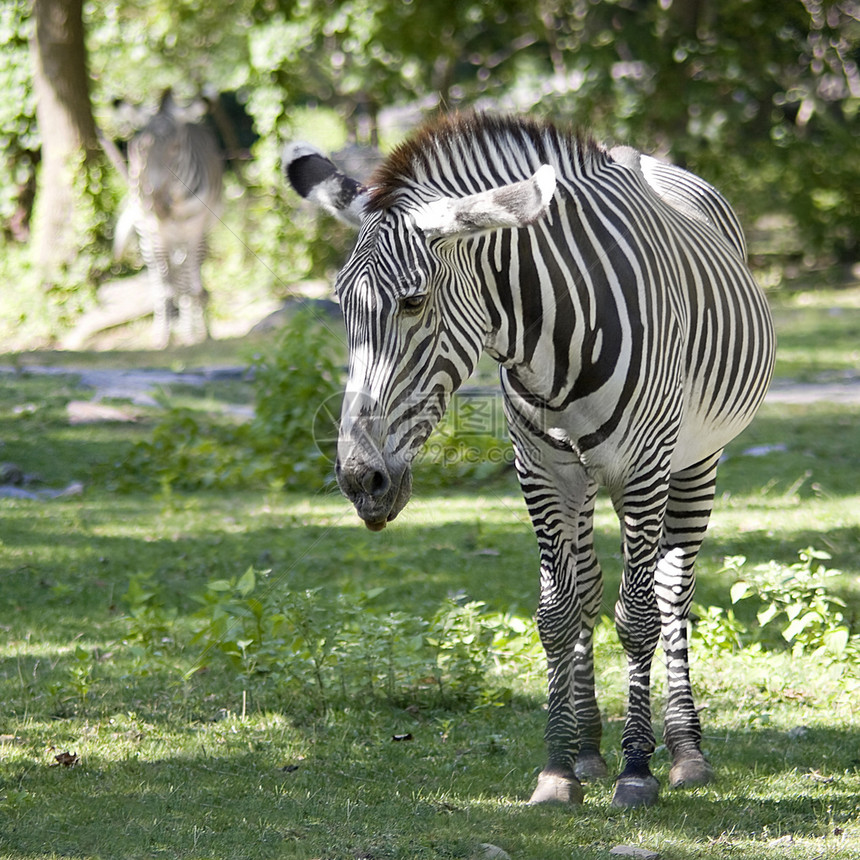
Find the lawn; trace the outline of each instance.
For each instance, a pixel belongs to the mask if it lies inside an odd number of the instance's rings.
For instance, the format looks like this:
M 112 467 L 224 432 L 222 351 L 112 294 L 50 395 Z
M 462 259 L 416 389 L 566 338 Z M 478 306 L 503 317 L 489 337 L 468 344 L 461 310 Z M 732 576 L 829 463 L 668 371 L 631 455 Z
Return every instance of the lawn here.
M 142 458 L 129 458 L 131 446 L 152 438 L 164 411 L 139 406 L 133 423 L 69 424 L 68 403 L 91 397 L 74 374 L 51 376 L 4 374 L 0 398 L 0 458 L 44 479 L 24 489 L 72 488 L 72 494 L 53 498 L 0 498 L 0 858 L 261 858 L 413 860 L 491 856 L 481 844 L 497 845 L 516 860 L 603 858 L 620 843 L 651 849 L 667 860 L 687 858 L 855 858 L 860 855 L 860 656 L 853 639 L 841 648 L 840 630 L 860 635 L 860 493 L 857 481 L 860 405 L 766 406 L 753 426 L 729 448 L 720 473 L 717 510 L 701 559 L 693 672 L 716 783 L 692 792 L 663 791 L 658 807 L 626 812 L 610 808 L 611 783 L 590 785 L 582 808 L 532 808 L 524 805 L 543 760 L 543 662 L 532 619 L 537 593 L 536 544 L 510 470 L 421 465 L 414 499 L 395 524 L 377 535 L 366 531 L 330 483 L 320 480 L 300 493 L 277 481 L 186 490 L 167 480 L 144 486 Z M 858 310 L 833 295 L 832 309 L 779 307 L 780 375 L 806 378 L 857 371 Z M 625 660 L 607 620 L 597 630 L 598 677 L 610 769 L 618 769 L 625 689 Z M 784 612 L 762 628 L 756 620 L 768 594 L 792 611 L 792 586 L 806 574 L 797 554 L 809 546 L 830 555 L 819 563 L 838 572 L 815 583 L 816 616 L 788 643 L 781 634 L 790 621 Z M 201 415 L 252 397 L 234 380 L 162 391 L 163 402 Z M 610 616 L 620 570 L 617 525 L 606 499 L 597 510 L 598 549 L 606 570 L 605 612 Z M 177 367 L 244 363 L 250 347 L 221 343 L 208 353 L 139 354 L 133 361 Z M 0 364 L 60 363 L 67 368 L 110 365 L 114 356 L 31 354 L 2 358 Z M 730 590 L 738 579 L 760 576 L 779 587 L 731 605 Z M 663 671 L 655 660 L 656 714 L 663 697 Z M 665 785 L 669 763 L 660 748 L 654 770 Z

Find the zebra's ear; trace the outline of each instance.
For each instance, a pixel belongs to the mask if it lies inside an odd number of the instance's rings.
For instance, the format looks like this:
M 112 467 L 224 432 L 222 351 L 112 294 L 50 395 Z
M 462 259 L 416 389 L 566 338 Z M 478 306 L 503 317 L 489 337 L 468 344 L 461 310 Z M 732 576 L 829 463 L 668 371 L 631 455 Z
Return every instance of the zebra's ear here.
M 341 173 L 334 164 L 312 145 L 300 141 L 284 146 L 281 162 L 284 176 L 298 194 L 312 202 L 340 220 L 354 227 L 360 226 L 366 198 L 366 189 L 357 181 Z
M 534 223 L 546 213 L 556 188 L 555 169 L 546 163 L 540 167 L 531 178 L 462 198 L 446 197 L 427 204 L 416 211 L 413 216 L 416 226 L 429 236 L 457 237 L 494 229 L 524 227 Z

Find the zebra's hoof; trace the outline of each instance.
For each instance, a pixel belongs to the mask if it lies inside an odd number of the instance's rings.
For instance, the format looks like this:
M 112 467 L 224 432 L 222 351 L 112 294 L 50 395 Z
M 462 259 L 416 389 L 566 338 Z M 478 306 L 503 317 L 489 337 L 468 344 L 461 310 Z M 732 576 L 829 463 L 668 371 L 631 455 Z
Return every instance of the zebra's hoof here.
M 714 769 L 701 754 L 697 753 L 696 755 L 676 761 L 670 770 L 669 777 L 670 786 L 674 789 L 679 788 L 690 788 L 705 785 L 713 781 L 714 777 Z
M 578 779 L 574 776 L 566 776 L 556 773 L 541 773 L 538 778 L 538 783 L 529 801 L 529 805 L 548 803 L 561 803 L 575 805 L 583 804 L 584 792 Z
M 645 777 L 633 776 L 620 777 L 616 780 L 615 789 L 611 806 L 621 808 L 629 808 L 653 806 L 657 803 L 659 795 L 659 784 L 656 778 L 650 775 Z
M 577 778 L 582 781 L 587 782 L 606 778 L 609 774 L 608 768 L 604 759 L 598 752 L 584 752 L 579 755 L 576 762 L 574 770 Z

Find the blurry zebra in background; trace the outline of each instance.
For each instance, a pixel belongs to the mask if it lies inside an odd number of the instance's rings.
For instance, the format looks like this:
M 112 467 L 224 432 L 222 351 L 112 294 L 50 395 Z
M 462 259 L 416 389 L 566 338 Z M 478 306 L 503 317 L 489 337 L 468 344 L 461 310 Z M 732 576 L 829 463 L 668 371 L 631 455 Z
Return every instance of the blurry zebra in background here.
M 208 295 L 201 281 L 201 266 L 206 254 L 206 236 L 220 209 L 224 163 L 217 139 L 207 126 L 183 120 L 169 90 L 163 96 L 157 113 L 129 144 L 129 176 L 130 200 L 116 228 L 115 251 L 118 257 L 133 231 L 137 232 L 142 256 L 147 267 L 154 295 L 153 346 L 164 349 L 173 339 L 184 344 L 199 343 L 208 337 L 206 306 Z

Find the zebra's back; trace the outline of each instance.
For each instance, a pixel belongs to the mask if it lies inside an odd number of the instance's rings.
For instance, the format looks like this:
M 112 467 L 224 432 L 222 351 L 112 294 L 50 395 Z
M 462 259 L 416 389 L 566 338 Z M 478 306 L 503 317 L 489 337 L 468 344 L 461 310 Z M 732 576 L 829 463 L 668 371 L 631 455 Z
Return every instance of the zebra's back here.
M 534 315 L 518 339 L 513 375 L 547 407 L 528 407 L 542 413 L 536 420 L 572 441 L 592 468 L 609 483 L 622 478 L 643 454 L 640 450 L 665 422 L 667 438 L 674 424 L 678 434 L 672 457 L 673 470 L 682 469 L 723 447 L 751 421 L 767 389 L 773 360 L 774 338 L 767 302 L 745 263 L 745 244 L 738 218 L 722 196 L 699 178 L 631 151 L 637 160 L 609 158 L 583 174 L 566 172 L 566 159 L 557 159 L 558 189 L 550 218 L 529 228 L 533 238 L 514 255 L 510 278 L 523 284 L 523 312 Z M 552 375 L 534 372 L 534 368 L 552 368 Z M 569 357 L 558 347 L 570 342 Z M 500 253 L 488 242 L 488 256 Z

